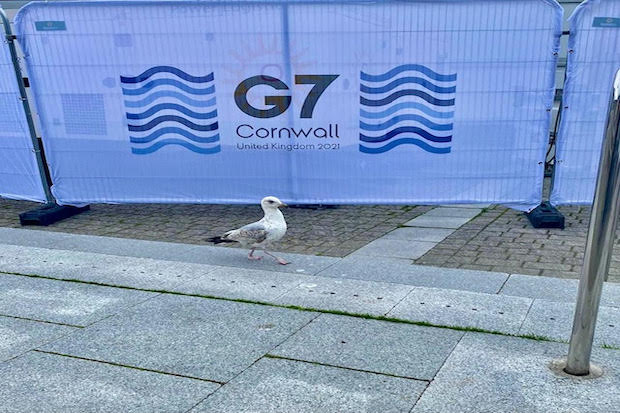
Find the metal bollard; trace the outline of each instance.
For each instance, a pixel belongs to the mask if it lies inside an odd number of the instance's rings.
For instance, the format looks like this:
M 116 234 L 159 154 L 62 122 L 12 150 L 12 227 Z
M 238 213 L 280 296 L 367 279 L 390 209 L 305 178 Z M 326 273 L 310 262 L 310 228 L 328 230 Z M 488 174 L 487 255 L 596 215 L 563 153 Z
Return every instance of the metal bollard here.
M 565 372 L 572 375 L 582 376 L 590 374 L 590 362 L 593 340 L 603 283 L 608 272 L 616 229 L 620 191 L 620 137 L 618 133 L 620 118 L 620 70 L 617 70 L 614 80 L 611 102 L 609 107 L 606 131 L 604 137 L 592 210 L 586 244 L 583 267 L 580 280 L 572 333 Z

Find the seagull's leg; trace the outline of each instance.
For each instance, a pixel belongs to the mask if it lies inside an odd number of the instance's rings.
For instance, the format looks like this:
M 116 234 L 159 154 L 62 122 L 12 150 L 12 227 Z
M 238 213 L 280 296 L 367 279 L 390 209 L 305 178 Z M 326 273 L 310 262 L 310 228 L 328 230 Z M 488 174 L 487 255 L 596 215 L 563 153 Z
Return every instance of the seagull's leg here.
M 266 254 L 274 258 L 278 263 L 282 265 L 286 265 L 290 263 L 289 262 L 270 253 L 266 250 L 263 250 L 265 254 Z
M 259 260 L 263 257 L 255 256 L 253 254 L 256 248 L 252 248 L 248 256 L 248 259 L 251 260 Z

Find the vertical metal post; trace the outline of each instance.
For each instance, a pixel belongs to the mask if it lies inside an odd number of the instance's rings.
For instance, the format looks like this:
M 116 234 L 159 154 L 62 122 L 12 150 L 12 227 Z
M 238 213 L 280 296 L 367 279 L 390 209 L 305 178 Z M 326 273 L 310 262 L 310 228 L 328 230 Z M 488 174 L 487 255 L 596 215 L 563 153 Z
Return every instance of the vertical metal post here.
M 22 74 L 15 46 L 15 37 L 12 32 L 9 20 L 4 11 L 0 7 L 0 15 L 5 31 L 5 37 L 8 43 L 9 49 L 13 63 L 16 79 L 20 93 L 20 98 L 22 102 L 29 129 L 33 147 L 37 161 L 39 171 L 46 198 L 47 204 L 56 204 L 50 190 L 50 183 L 45 172 L 46 167 L 43 161 L 41 149 L 37 137 L 31 110 L 28 102 L 25 88 L 23 82 Z
M 593 340 L 603 283 L 609 268 L 617 220 L 620 192 L 620 137 L 618 133 L 620 120 L 620 69 L 615 74 L 611 101 L 609 109 L 606 130 L 603 142 L 596 186 L 585 250 L 584 262 L 578 291 L 578 295 L 568 357 L 565 372 L 574 375 L 586 375 L 590 373 L 590 360 Z

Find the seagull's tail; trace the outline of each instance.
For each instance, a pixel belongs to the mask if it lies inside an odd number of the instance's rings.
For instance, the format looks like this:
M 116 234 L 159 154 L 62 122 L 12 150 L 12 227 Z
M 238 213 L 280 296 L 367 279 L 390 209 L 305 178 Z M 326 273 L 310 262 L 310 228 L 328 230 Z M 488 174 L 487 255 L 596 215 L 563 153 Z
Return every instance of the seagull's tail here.
M 216 244 L 223 243 L 233 243 L 237 241 L 230 240 L 225 238 L 222 238 L 221 236 L 217 236 L 215 237 L 207 238 L 206 241 Z

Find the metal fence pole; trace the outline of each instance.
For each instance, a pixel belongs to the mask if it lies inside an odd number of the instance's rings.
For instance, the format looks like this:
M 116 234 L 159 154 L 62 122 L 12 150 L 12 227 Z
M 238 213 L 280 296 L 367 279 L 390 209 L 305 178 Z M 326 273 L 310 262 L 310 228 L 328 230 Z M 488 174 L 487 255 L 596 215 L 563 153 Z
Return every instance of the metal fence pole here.
M 598 174 L 587 239 L 583 267 L 579 287 L 573 327 L 565 372 L 574 375 L 586 375 L 590 373 L 590 360 L 593 340 L 603 283 L 609 268 L 616 228 L 618 207 L 620 195 L 620 137 L 619 133 L 620 111 L 620 69 L 615 74 L 611 101 L 608 114 L 607 126 L 603 142 Z
M 36 158 L 39 172 L 44 189 L 47 204 L 56 204 L 50 190 L 50 183 L 46 174 L 46 167 L 44 163 L 40 146 L 37 137 L 31 110 L 24 85 L 21 71 L 15 46 L 15 37 L 12 32 L 9 20 L 4 11 L 0 7 L 0 18 L 4 26 L 5 33 L 5 37 L 8 43 L 9 49 L 13 63 L 16 79 L 20 93 L 20 98 L 22 102 L 25 113 Z

